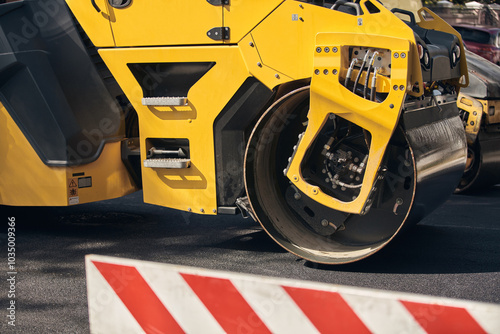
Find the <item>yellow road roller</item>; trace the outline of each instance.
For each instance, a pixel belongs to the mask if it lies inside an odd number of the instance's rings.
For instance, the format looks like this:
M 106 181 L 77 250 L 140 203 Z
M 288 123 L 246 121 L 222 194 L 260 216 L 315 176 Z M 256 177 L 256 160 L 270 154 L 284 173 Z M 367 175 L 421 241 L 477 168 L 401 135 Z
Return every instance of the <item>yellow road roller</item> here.
M 242 213 L 254 218 L 278 244 L 298 256 L 317 263 L 338 264 L 361 260 L 382 248 L 403 229 L 419 221 L 447 199 L 462 177 L 467 158 L 467 141 L 457 102 L 461 87 L 467 87 L 469 79 L 461 35 L 425 7 L 416 11 L 386 7 L 377 0 L 346 1 L 240 0 L 64 0 L 27 0 L 0 3 L 0 204 L 14 206 L 66 206 L 118 197 L 142 188 L 145 202 L 205 215 Z

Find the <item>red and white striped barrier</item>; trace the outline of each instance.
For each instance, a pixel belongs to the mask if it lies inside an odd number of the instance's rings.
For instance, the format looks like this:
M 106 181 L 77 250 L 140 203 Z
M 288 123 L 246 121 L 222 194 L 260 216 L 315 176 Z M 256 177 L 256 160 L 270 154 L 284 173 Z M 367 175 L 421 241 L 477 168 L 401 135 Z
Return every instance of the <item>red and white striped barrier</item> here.
M 262 277 L 102 256 L 90 255 L 86 257 L 88 300 L 91 333 L 243 333 L 442 333 L 500 333 L 500 305 L 481 303 L 333 285 L 293 280 Z

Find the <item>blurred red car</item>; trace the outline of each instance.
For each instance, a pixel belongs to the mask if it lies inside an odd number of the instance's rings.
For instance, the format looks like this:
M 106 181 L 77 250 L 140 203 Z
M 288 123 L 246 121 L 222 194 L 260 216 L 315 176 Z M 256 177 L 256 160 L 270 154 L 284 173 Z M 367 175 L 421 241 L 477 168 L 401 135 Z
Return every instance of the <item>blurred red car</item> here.
M 461 34 L 466 47 L 472 52 L 477 54 L 498 65 L 500 65 L 500 28 L 496 27 L 461 25 L 456 25 L 452 26 Z

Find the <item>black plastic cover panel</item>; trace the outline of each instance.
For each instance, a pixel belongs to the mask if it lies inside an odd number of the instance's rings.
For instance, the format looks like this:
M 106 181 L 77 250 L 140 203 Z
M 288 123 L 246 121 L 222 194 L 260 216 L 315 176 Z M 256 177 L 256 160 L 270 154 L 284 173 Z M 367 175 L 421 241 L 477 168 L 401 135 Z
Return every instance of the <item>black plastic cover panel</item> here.
M 135 63 L 127 64 L 130 70 L 142 88 L 144 97 L 186 97 L 190 88 L 214 66 L 216 62 L 185 62 L 181 63 Z
M 124 131 L 122 111 L 108 91 L 94 66 L 78 33 L 68 8 L 63 0 L 24 0 L 0 5 L 0 99 L 12 117 L 44 163 L 50 166 L 69 166 L 90 163 L 98 158 L 106 141 L 118 140 L 124 137 Z
M 245 149 L 251 131 L 257 120 L 259 115 L 270 100 L 274 93 L 255 78 L 248 78 L 239 89 L 216 119 L 214 123 L 214 137 L 216 158 L 217 188 L 218 206 L 233 206 L 238 197 L 242 197 L 245 191 L 244 184 L 243 170 Z
M 461 89 L 461 92 L 478 99 L 487 99 L 496 100 L 500 99 L 500 66 L 497 65 L 469 51 L 466 51 L 466 56 L 469 73 L 469 86 Z

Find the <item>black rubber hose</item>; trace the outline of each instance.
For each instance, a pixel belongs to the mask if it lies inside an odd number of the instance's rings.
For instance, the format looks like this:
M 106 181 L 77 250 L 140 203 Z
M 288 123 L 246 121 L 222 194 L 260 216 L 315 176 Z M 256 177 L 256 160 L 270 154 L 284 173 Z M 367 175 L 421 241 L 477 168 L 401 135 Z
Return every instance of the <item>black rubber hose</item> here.
M 368 50 L 364 57 L 363 62 L 356 78 L 353 89 L 353 93 L 356 94 L 356 89 L 363 71 L 367 61 L 369 54 L 370 51 Z

